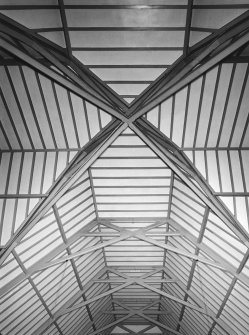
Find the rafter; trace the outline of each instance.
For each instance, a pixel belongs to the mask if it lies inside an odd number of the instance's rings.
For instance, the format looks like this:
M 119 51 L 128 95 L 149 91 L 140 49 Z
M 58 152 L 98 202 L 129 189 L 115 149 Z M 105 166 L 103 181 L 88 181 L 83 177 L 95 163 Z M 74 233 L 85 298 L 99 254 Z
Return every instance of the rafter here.
M 102 131 L 96 138 L 83 148 L 30 215 L 5 248 L 1 256 L 3 262 L 25 235 L 71 186 L 79 177 L 129 125 L 135 132 L 203 201 L 206 205 L 206 210 L 212 209 L 239 238 L 249 248 L 249 235 L 227 210 L 210 189 L 198 172 L 176 145 L 161 134 L 144 120 L 138 119 L 146 112 L 192 81 L 249 40 L 249 16 L 248 11 L 231 24 L 229 32 L 225 32 L 223 28 L 191 51 L 189 57 L 185 58 L 157 81 L 131 105 L 130 109 L 99 81 L 85 73 L 76 62 L 70 65 L 64 54 L 52 49 L 47 52 L 40 40 L 32 37 L 25 30 L 25 37 L 21 36 L 19 28 L 13 32 L 8 24 L 6 32 L 15 39 L 19 39 L 31 47 L 38 46 L 37 50 L 49 63 L 57 67 L 65 75 L 62 76 L 52 70 L 48 65 L 36 59 L 7 40 L 2 39 L 2 47 L 34 68 L 82 97 L 94 103 L 121 121 L 116 121 Z M 98 220 L 98 224 L 115 230 L 111 233 L 82 231 L 72 238 L 64 239 L 64 243 L 53 251 L 40 262 L 26 271 L 24 275 L 20 275 L 5 287 L 8 291 L 23 281 L 30 278 L 33 273 L 70 260 L 74 265 L 74 259 L 81 256 L 130 238 L 138 239 L 163 249 L 191 259 L 194 264 L 198 261 L 202 262 L 208 266 L 214 266 L 232 274 L 234 278 L 221 307 L 217 315 L 210 311 L 190 289 L 190 284 L 186 287 L 179 279 L 174 277 L 167 269 L 163 270 L 154 269 L 140 277 L 133 277 L 120 272 L 114 269 L 105 267 L 96 277 L 83 288 L 78 280 L 80 290 L 55 314 L 34 333 L 41 334 L 59 318 L 63 315 L 86 306 L 94 302 L 132 285 L 138 285 L 167 299 L 174 301 L 182 306 L 183 312 L 186 307 L 210 317 L 213 321 L 213 327 L 217 322 L 228 334 L 235 334 L 233 330 L 219 318 L 237 279 L 248 285 L 248 277 L 240 272 L 248 259 L 248 251 L 239 269 L 235 268 L 203 243 L 201 238 L 197 239 L 182 227 L 168 217 L 166 224 L 176 228 L 176 232 L 169 232 L 159 235 L 184 237 L 196 246 L 196 253 L 191 253 L 158 241 L 152 238 L 157 233 L 150 233 L 150 230 L 165 223 L 161 221 L 142 229 L 132 230 L 121 228 L 109 222 Z M 164 315 L 168 312 L 142 309 L 138 310 L 127 307 L 121 302 L 116 302 L 126 310 L 105 311 L 106 314 L 127 314 L 123 317 L 91 333 L 97 334 L 113 327 L 136 315 L 151 323 L 171 333 L 182 334 L 179 330 L 172 329 L 148 316 L 152 314 Z M 107 237 L 111 239 L 75 253 L 71 253 L 69 246 L 80 237 Z M 100 283 L 114 284 L 114 287 L 93 297 L 74 305 L 84 293 L 92 283 Z M 164 291 L 162 285 L 160 290 L 152 285 L 156 283 L 176 283 L 185 294 L 185 298 L 181 299 Z M 190 32 L 192 0 L 189 0 L 187 22 Z M 62 0 L 60 4 L 61 12 L 64 18 L 65 36 L 68 32 L 65 21 L 65 7 Z M 149 277 L 161 270 L 168 276 L 160 279 Z M 102 274 L 107 275 L 108 271 L 112 272 L 120 277 L 114 278 L 100 278 Z M 68 250 L 68 256 L 53 260 L 60 252 Z M 198 255 L 200 249 L 214 260 L 206 259 Z M 185 34 L 185 57 L 189 37 Z M 196 304 L 187 302 L 188 297 L 192 298 Z M 54 206 L 57 220 L 59 221 L 58 212 Z M 0 25 L 2 31 L 4 25 Z M 72 72 L 70 66 L 75 70 Z
M 42 265 L 40 268 L 40 270 L 62 263 L 66 261 L 89 253 L 114 244 L 132 237 L 145 241 L 151 244 L 188 258 L 197 260 L 205 264 L 223 269 L 222 265 L 218 264 L 214 262 L 189 252 L 160 242 L 145 235 L 145 231 L 152 229 L 156 226 L 162 225 L 162 222 L 158 222 L 147 227 L 135 230 L 122 229 L 120 236 L 115 237 L 106 241 L 90 247 L 86 248 L 83 250 L 54 260 Z
M 192 15 L 193 7 L 193 0 L 188 0 L 187 12 L 186 21 L 186 27 L 184 39 L 184 53 L 183 53 L 185 57 L 188 55 L 189 49 L 189 44 L 191 28 Z
M 168 315 L 173 313 L 171 312 L 163 311 L 159 311 L 155 310 L 153 311 L 145 311 L 142 313 L 149 315 Z M 127 312 L 126 311 L 116 310 L 114 311 L 102 311 L 103 314 L 112 315 L 120 315 L 127 314 Z
M 92 285 L 92 281 L 90 281 L 84 286 L 83 290 L 78 290 L 78 292 L 73 295 L 63 306 L 52 315 L 50 319 L 43 323 L 34 333 L 34 335 L 42 335 L 46 329 L 48 329 L 60 316 L 68 313 L 68 309 L 72 307 L 82 296 L 87 290 L 91 289 Z M 87 305 L 94 301 L 96 301 L 110 294 L 110 291 L 106 292 L 103 293 L 105 294 L 100 294 L 91 299 L 85 301 L 82 306 L 79 307 L 79 303 L 75 309 L 78 309 Z M 94 280 L 100 278 L 104 275 L 106 275 L 106 268 L 104 267 L 91 279 Z
M 31 56 L 19 49 L 14 45 L 10 43 L 2 38 L 0 38 L 1 43 L 1 47 L 3 48 L 35 69 L 43 74 L 47 77 L 73 92 L 84 99 L 89 101 L 98 106 L 108 113 L 121 120 L 126 122 L 126 117 L 124 116 L 118 111 L 108 103 L 101 98 L 102 97 L 97 97 L 93 90 L 78 85 L 72 81 L 63 76 L 56 71 L 53 70 Z M 77 81 L 81 81 L 78 78 Z
M 218 264 L 222 265 L 221 270 L 223 267 L 223 269 L 237 278 L 241 281 L 244 285 L 249 286 L 249 281 L 247 276 L 242 273 L 238 273 L 237 268 L 230 263 L 216 252 L 212 249 L 202 242 L 198 244 L 198 239 L 186 229 L 174 220 L 170 218 L 170 219 L 167 220 L 169 224 L 177 229 L 182 232 L 183 236 L 184 236 L 192 243 L 197 246 L 201 250 L 212 258 Z
M 174 283 L 178 280 L 174 279 L 164 279 L 152 278 L 148 278 L 143 280 L 145 281 L 143 282 L 150 283 Z M 96 283 L 116 283 L 125 282 L 125 279 L 119 278 L 114 278 L 110 279 L 100 279 L 93 281 Z
M 132 316 L 133 316 L 132 313 L 128 313 L 127 315 L 111 323 L 106 325 L 107 326 L 101 327 L 102 328 L 96 330 L 96 331 L 90 333 L 89 335 L 95 335 L 100 333 L 104 331 L 105 330 L 109 329 L 116 325 L 117 325 L 122 322 L 128 319 Z
M 194 47 L 187 57 L 183 57 L 162 76 L 157 80 L 136 99 L 132 103 L 129 109 L 130 121 L 134 121 L 166 99 L 197 78 L 212 67 L 249 41 L 249 11 L 247 11 L 238 18 L 226 25 L 209 37 L 200 42 L 197 46 Z
M 111 104 L 114 112 L 115 109 L 121 111 L 126 109 L 126 103 L 119 98 L 117 94 L 106 85 L 96 76 L 91 72 L 71 54 L 66 57 L 64 49 L 52 43 L 47 43 L 46 39 L 42 39 L 25 27 L 19 24 L 2 14 L 0 14 L 0 30 L 11 37 L 14 41 L 21 42 L 38 52 L 43 58 L 49 62 L 49 64 L 55 66 L 58 70 L 69 78 L 86 92 L 91 93 L 91 99 L 98 98 L 99 102 Z M 26 62 L 27 62 L 28 58 L 24 58 L 29 56 L 28 51 L 24 54 L 18 53 L 16 49 L 12 48 L 8 44 L 4 43 L 5 39 L 2 39 L 1 47 L 9 52 L 16 57 Z M 60 8 L 62 17 L 62 21 L 64 25 L 66 42 L 69 43 L 67 26 L 64 6 L 63 1 L 60 1 Z M 28 62 L 29 65 L 33 64 Z
M 182 304 L 192 309 L 204 314 L 208 314 L 207 313 L 206 309 L 198 306 L 199 305 L 194 305 L 176 297 L 170 294 L 169 294 L 162 290 L 158 289 L 153 286 L 146 283 L 144 279 L 140 276 L 141 277 L 128 277 L 127 275 L 126 281 L 131 282 L 129 281 L 133 281 L 134 284 L 137 284 L 151 291 L 157 293 L 160 297 L 160 295 L 165 297 L 176 302 L 180 304 Z M 115 270 L 115 273 L 120 275 L 121 277 L 123 274 L 117 270 Z M 109 270 L 112 271 L 112 269 Z
M 119 324 L 119 327 L 129 333 L 135 335 L 133 334 L 140 335 L 144 335 L 146 332 L 154 327 L 154 325 L 149 325 L 147 326 L 142 330 L 138 332 L 135 332 L 125 326 L 126 325 Z M 114 333 L 111 334 L 115 335 Z
M 160 294 L 160 296 L 164 297 L 177 302 L 183 306 L 184 308 L 188 307 L 210 317 L 213 321 L 213 322 L 218 324 L 219 326 L 230 334 L 237 335 L 231 327 L 223 320 L 219 317 L 209 308 L 206 307 L 204 303 L 191 289 L 192 288 L 187 288 L 185 284 L 179 278 L 174 275 L 169 267 L 164 267 L 162 268 L 160 267 L 156 270 L 163 271 L 167 276 L 171 280 L 176 280 L 176 285 L 178 285 L 181 290 L 193 300 L 196 304 L 196 306 L 188 303 L 184 300 L 178 298 L 164 292 L 163 289 L 158 290 L 150 285 L 144 285 L 146 280 L 141 280 L 142 277 L 139 278 L 138 282 L 140 281 L 141 285 L 150 290 L 152 290 L 156 293 Z M 119 272 L 116 268 L 114 273 L 119 274 Z M 158 299 L 158 303 L 162 303 L 162 301 Z M 115 269 L 110 268 L 111 271 Z
M 72 56 L 72 52 L 71 45 L 68 28 L 66 14 L 65 9 L 65 5 L 63 0 L 58 0 L 58 2 L 60 10 L 60 14 L 63 27 L 65 43 L 66 45 L 68 56 L 70 59 Z
M 82 148 L 63 172 L 53 185 L 48 192 L 48 195 L 39 202 L 34 211 L 31 212 L 17 231 L 1 252 L 1 264 L 24 236 L 42 217 L 56 202 L 77 180 L 116 138 L 127 128 L 127 124 L 122 124 L 118 121 L 114 121 L 108 125 L 86 145 Z
M 119 300 L 115 300 L 114 302 L 124 308 L 127 312 L 127 318 L 137 315 L 155 325 L 165 330 L 169 331 L 174 334 L 179 335 L 183 334 L 182 333 L 177 331 L 172 328 L 165 325 L 151 318 L 146 315 L 145 310 L 149 307 L 147 306 L 143 307 L 145 308 L 137 309 L 132 309 L 127 306 L 123 303 L 118 301 Z M 96 330 L 96 332 L 94 332 L 90 335 L 97 334 L 103 330 L 103 329 L 101 330 Z M 122 320 L 122 321 L 124 320 L 120 319 L 118 320 Z
M 58 246 L 52 251 L 42 258 L 36 263 L 29 267 L 25 274 L 23 273 L 19 275 L 12 280 L 10 281 L 0 289 L 0 297 L 8 292 L 13 289 L 24 281 L 29 277 L 30 277 L 37 272 L 41 270 L 39 269 L 42 267 L 64 251 L 65 251 L 67 247 L 71 246 L 73 244 L 81 238 L 85 231 L 89 231 L 97 227 L 97 223 L 96 221 L 92 221 L 79 231 L 67 239 L 67 243 L 64 243 Z
M 65 243 L 66 246 L 68 244 L 68 240 L 65 233 L 61 219 L 58 209 L 56 205 L 53 205 L 53 210 L 58 226 L 60 232 L 64 243 Z M 70 260 L 74 273 L 79 289 L 83 292 L 82 294 L 82 298 L 84 302 L 86 301 L 86 297 L 84 291 L 84 290 L 76 264 L 74 259 Z M 86 307 L 87 312 L 90 322 L 92 322 L 92 327 L 94 331 L 96 328 L 91 311 L 88 305 Z M 72 251 L 71 250 L 70 246 L 67 246 L 66 249 L 67 253 L 70 255 Z
M 209 186 L 195 167 L 185 155 L 178 149 L 176 145 L 173 145 L 174 149 L 173 153 L 168 149 L 167 144 L 170 140 L 164 135 L 158 131 L 155 137 L 155 130 L 149 132 L 144 120 L 140 120 L 134 124 L 130 124 L 130 128 L 160 157 L 172 171 L 178 175 L 181 180 L 204 202 L 222 221 L 226 223 L 229 227 L 248 248 L 249 246 L 249 234 L 235 218 L 235 217 L 230 214 L 221 202 L 213 193 Z M 162 144 L 164 139 L 166 141 L 166 147 Z M 194 179 L 196 183 L 191 180 Z

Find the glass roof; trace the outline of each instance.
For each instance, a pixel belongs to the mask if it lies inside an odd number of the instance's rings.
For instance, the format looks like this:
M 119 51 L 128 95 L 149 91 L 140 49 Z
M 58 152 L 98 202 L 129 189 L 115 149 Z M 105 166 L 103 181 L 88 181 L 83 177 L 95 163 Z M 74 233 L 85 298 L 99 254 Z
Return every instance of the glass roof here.
M 1 304 L 0 335 L 115 335 L 120 334 L 247 335 L 249 324 L 249 114 L 248 109 L 249 1 L 190 1 L 184 0 L 170 1 L 131 0 L 127 1 L 29 0 L 1 1 L 0 6 L 0 249 L 1 281 L 0 290 Z

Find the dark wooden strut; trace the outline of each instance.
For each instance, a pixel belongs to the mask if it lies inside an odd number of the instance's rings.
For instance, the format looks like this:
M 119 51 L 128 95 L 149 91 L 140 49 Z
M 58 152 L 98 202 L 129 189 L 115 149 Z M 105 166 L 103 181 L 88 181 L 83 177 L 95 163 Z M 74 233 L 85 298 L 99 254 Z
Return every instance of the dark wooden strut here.
M 249 234 L 227 210 L 211 190 L 198 171 L 188 159 L 175 144 L 145 120 L 141 116 L 204 73 L 226 57 L 249 41 L 249 10 L 189 50 L 172 67 L 161 76 L 140 96 L 129 106 L 114 92 L 71 55 L 70 46 L 67 41 L 68 55 L 64 49 L 54 45 L 20 25 L 0 14 L 0 31 L 12 39 L 1 37 L 2 43 L 1 47 L 9 53 L 73 92 L 98 106 L 119 120 L 113 121 L 107 126 L 86 145 L 79 152 L 49 190 L 47 194 L 29 215 L 0 254 L 2 264 L 22 239 L 28 232 L 57 201 L 128 126 L 186 183 L 203 201 L 211 210 L 227 224 L 245 245 L 249 248 Z M 127 315 L 106 326 L 94 331 L 93 335 L 110 328 L 136 314 L 166 330 L 176 334 L 181 333 L 149 318 L 144 311 L 135 311 L 127 308 Z M 126 278 L 123 284 L 119 285 L 117 289 L 113 289 L 81 304 L 79 308 L 125 287 L 129 286 L 133 282 L 131 278 Z M 140 232 L 124 232 L 110 242 L 119 241 L 135 234 L 141 239 L 150 243 L 157 243 Z M 53 323 L 56 318 L 70 311 L 70 307 L 66 305 L 58 314 L 41 327 L 41 331 Z M 162 291 L 156 290 L 144 280 L 137 279 L 137 283 L 142 286 L 162 295 Z M 35 49 L 40 55 L 42 59 L 36 59 L 25 46 Z M 200 261 L 206 261 L 188 253 L 187 257 Z M 51 69 L 52 65 L 61 71 L 61 75 Z M 61 0 L 60 6 L 62 13 L 66 7 Z M 64 21 L 64 31 L 66 36 L 68 32 L 65 20 Z M 78 255 L 68 255 L 65 260 L 72 259 Z M 182 299 L 181 303 L 185 306 L 190 305 Z M 44 269 L 52 265 L 50 264 L 45 264 Z M 218 319 L 213 316 L 214 321 L 218 323 Z M 186 49 L 188 37 L 186 37 Z M 45 58 L 46 64 L 42 63 Z M 197 187 L 193 180 L 198 183 Z M 203 308 L 199 307 L 204 314 Z M 179 249 L 174 251 L 180 253 Z M 64 261 L 60 259 L 56 262 Z

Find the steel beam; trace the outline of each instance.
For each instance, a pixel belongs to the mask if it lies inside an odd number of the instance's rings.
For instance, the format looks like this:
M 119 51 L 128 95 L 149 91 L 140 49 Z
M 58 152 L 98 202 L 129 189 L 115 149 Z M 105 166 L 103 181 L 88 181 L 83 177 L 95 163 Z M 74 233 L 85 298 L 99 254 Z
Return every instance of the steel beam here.
M 168 279 L 152 278 L 148 278 L 143 280 L 147 283 L 166 283 L 164 284 L 170 283 L 174 283 L 177 281 L 174 279 Z M 113 283 L 113 284 L 125 282 L 125 279 L 119 278 L 113 278 L 111 279 L 102 279 L 94 280 L 95 283 Z
M 183 53 L 185 58 L 188 54 L 189 50 L 189 44 L 191 29 L 192 16 L 193 6 L 193 0 L 188 0 L 187 12 L 186 19 L 186 24 L 184 40 L 184 48 Z
M 158 131 L 157 133 L 157 137 L 152 135 L 145 126 L 143 120 L 140 120 L 134 124 L 130 124 L 130 127 L 164 162 L 188 187 L 217 215 L 238 237 L 248 248 L 249 246 L 249 234 L 235 218 L 227 211 L 226 207 L 222 204 L 218 198 L 214 196 L 211 189 L 199 172 L 184 154 L 178 149 L 175 154 L 163 146 L 162 141 L 167 137 Z M 175 162 L 176 158 L 178 161 L 178 166 Z M 196 183 L 191 180 L 194 179 Z M 174 145 L 175 149 L 176 145 Z
M 136 283 L 147 289 L 159 294 L 159 295 L 183 305 L 184 307 L 188 307 L 211 318 L 215 322 L 222 328 L 227 331 L 228 329 L 231 334 L 236 335 L 229 325 L 224 322 L 224 321 L 217 317 L 215 313 L 204 304 L 203 301 L 198 298 L 191 290 L 186 288 L 185 284 L 182 283 L 180 279 L 175 277 L 169 268 L 164 268 L 164 271 L 171 280 L 176 280 L 176 284 L 180 287 L 180 289 L 188 295 L 192 300 L 196 302 L 197 305 L 193 305 L 192 303 L 188 303 L 187 301 L 180 299 L 152 286 L 145 282 L 145 280 L 140 277 L 136 279 Z M 121 307 L 124 307 L 124 304 L 115 300 Z M 119 273 L 116 269 L 115 273 L 117 274 Z M 158 304 L 160 301 L 158 299 Z M 120 311 L 117 311 L 117 315 L 118 313 Z M 148 314 L 150 314 L 149 312 L 148 310 Z
M 141 313 L 141 317 L 157 326 L 160 328 L 170 332 L 170 333 L 178 335 L 182 335 L 183 333 L 180 332 L 175 330 L 174 329 L 167 326 L 158 321 L 155 320 L 149 317 L 143 313 Z
M 120 236 L 109 240 L 105 242 L 102 242 L 90 247 L 83 249 L 83 250 L 76 253 L 73 253 L 64 257 L 59 258 L 46 263 L 41 266 L 39 270 L 42 270 L 53 266 L 59 264 L 63 263 L 67 261 L 81 256 L 95 251 L 114 244 L 133 236 L 133 232 L 132 232 L 126 231 L 128 232 L 121 233 L 121 235 Z
M 18 48 L 9 42 L 0 37 L 1 47 L 16 57 L 22 60 L 27 64 L 50 79 L 61 85 L 72 92 L 96 105 L 108 113 L 116 118 L 126 122 L 126 117 L 109 104 L 103 99 L 97 98 L 93 91 L 88 88 L 87 89 L 80 86 L 66 77 L 53 70 L 34 58 Z
M 147 331 L 151 329 L 155 326 L 153 325 L 149 325 L 147 326 L 142 330 L 138 332 L 135 332 L 131 330 L 124 325 L 120 325 L 119 323 L 119 327 L 130 334 L 137 335 L 144 335 L 150 333 Z M 112 333 L 113 335 L 115 334 L 113 333 Z
M 57 201 L 78 179 L 105 150 L 127 127 L 127 124 L 123 124 L 119 121 L 114 121 L 108 125 L 97 135 L 81 149 L 68 166 L 57 179 L 47 193 L 48 195 L 39 202 L 32 212 L 31 212 L 17 231 L 1 252 L 1 258 L 0 263 L 1 265 L 10 253 L 27 233 Z
M 210 317 L 215 323 L 219 324 L 219 326 L 230 334 L 236 335 L 229 325 L 223 320 L 216 316 L 216 314 L 204 304 L 204 303 L 191 289 L 187 289 L 186 285 L 177 277 L 172 273 L 170 268 L 166 267 L 158 267 L 158 268 L 150 272 L 150 274 L 156 271 L 164 271 L 164 272 L 170 280 L 175 280 L 176 285 L 186 294 L 197 304 L 196 306 L 192 304 L 187 303 L 186 301 L 173 296 L 161 290 L 157 289 L 150 285 L 145 285 L 148 284 L 142 276 L 138 278 L 136 277 L 138 284 L 158 294 L 183 305 L 183 306 L 188 307 Z M 117 275 L 124 276 L 124 274 L 118 271 L 116 268 L 108 267 L 108 270 L 113 272 Z M 119 300 L 112 301 L 118 303 L 121 307 L 125 308 L 123 303 Z M 159 300 L 152 302 L 153 306 L 156 303 L 161 303 L 161 300 L 157 299 Z M 129 277 L 125 276 L 126 278 Z M 129 268 L 132 269 L 132 267 Z
M 182 333 L 175 330 L 151 318 L 146 315 L 145 310 L 149 307 L 147 306 L 143 307 L 145 308 L 139 309 L 132 309 L 127 306 L 121 302 L 120 302 L 117 300 L 113 301 L 128 312 L 129 317 L 137 315 L 155 325 L 165 330 L 169 331 L 174 334 L 178 335 L 182 335 Z M 100 333 L 100 330 L 99 331 Z
M 143 313 L 146 315 L 167 315 L 172 314 L 172 312 L 162 311 L 155 310 L 153 311 L 144 311 Z M 112 315 L 123 315 L 125 314 L 126 316 L 127 312 L 125 311 L 120 310 L 117 310 L 113 311 L 102 311 L 103 314 Z
M 200 243 L 199 244 L 197 238 L 193 235 L 186 229 L 174 220 L 172 219 L 167 219 L 168 223 L 173 227 L 181 231 L 182 235 L 183 236 L 187 238 L 191 243 L 197 246 L 201 250 L 212 258 L 215 262 L 221 266 L 224 270 L 240 280 L 243 284 L 249 287 L 249 282 L 248 278 L 245 274 L 241 273 L 237 273 L 237 268 L 234 266 L 221 256 L 212 249 L 202 242 Z
M 206 315 L 207 313 L 206 309 L 193 304 L 189 303 L 184 300 L 178 298 L 174 296 L 152 286 L 145 282 L 143 278 L 141 277 L 130 277 L 126 276 L 129 277 L 125 280 L 132 281 L 133 284 L 137 284 L 149 290 L 167 298 L 176 302 L 199 312 Z M 115 272 L 116 274 L 120 274 L 121 277 L 123 274 L 116 270 Z M 120 306 L 122 307 L 123 306 L 119 303 Z
M 208 260 L 210 259 L 206 259 L 194 254 L 180 249 L 158 241 L 149 237 L 144 234 L 140 232 L 139 232 L 135 234 L 135 238 L 136 237 L 139 239 L 161 248 L 188 258 L 198 261 L 204 264 L 219 268 L 224 268 L 219 264 L 217 264 L 213 261 Z
M 219 318 L 217 318 L 216 314 L 210 309 L 206 307 L 204 303 L 191 289 L 187 289 L 184 283 L 178 278 L 176 278 L 169 268 L 165 268 L 165 273 L 167 273 L 167 275 L 173 279 L 174 277 L 177 281 L 177 284 L 183 292 L 189 296 L 190 298 L 201 306 L 207 311 L 209 317 L 215 322 L 223 329 L 229 334 L 233 335 L 237 335 L 231 327 L 223 320 Z
M 105 101 L 121 112 L 122 110 L 127 108 L 126 103 L 111 89 L 107 85 L 91 72 L 80 62 L 70 54 L 66 56 L 63 48 L 51 42 L 47 44 L 46 39 L 38 38 L 38 36 L 25 27 L 19 24 L 2 14 L 0 14 L 0 31 L 2 31 L 13 39 L 19 42 L 20 41 L 36 51 L 46 60 L 78 85 L 87 91 L 91 92 L 93 96 Z M 63 25 L 65 26 L 65 39 L 68 45 L 70 44 L 63 1 L 64 0 L 60 0 L 60 8 Z M 1 47 L 4 48 L 4 47 L 1 43 Z
M 53 266 L 78 257 L 97 250 L 110 245 L 114 244 L 132 237 L 145 241 L 151 244 L 172 252 L 176 253 L 185 257 L 196 260 L 203 263 L 214 267 L 223 268 L 221 265 L 209 260 L 189 252 L 160 242 L 145 235 L 145 231 L 154 228 L 155 226 L 162 225 L 162 223 L 156 223 L 142 229 L 133 230 L 131 231 L 127 229 L 122 229 L 120 236 L 111 239 L 93 246 L 87 248 L 83 250 L 76 253 L 62 257 L 42 265 L 40 268 L 40 270 Z M 116 225 L 111 225 L 114 226 Z
M 34 335 L 41 335 L 57 320 L 63 315 L 71 312 L 72 311 L 79 309 L 93 302 L 101 299 L 115 292 L 132 284 L 132 280 L 131 280 L 126 282 L 126 283 L 105 292 L 97 295 L 92 298 L 90 298 L 82 303 L 76 304 L 75 306 L 75 302 L 89 289 L 91 289 L 92 283 L 93 282 L 89 282 L 85 285 L 84 290 L 80 290 L 61 307 L 57 312 L 53 314 L 53 317 L 48 320 L 41 325 L 33 334 Z M 104 274 L 106 273 L 106 269 L 104 267 L 95 277 L 96 279 L 100 277 Z
M 74 306 L 63 309 L 58 312 L 56 312 L 54 316 L 56 319 L 61 316 L 77 309 L 79 309 L 95 301 L 102 299 L 102 298 L 112 294 L 135 283 L 135 281 L 131 278 L 129 279 L 127 279 L 125 283 L 118 286 L 110 290 L 106 291 L 105 292 L 88 299 L 84 302 L 74 305 Z
M 67 308 L 72 306 L 78 300 L 79 300 L 86 291 L 91 288 L 92 284 L 91 282 L 90 282 L 85 285 L 84 290 L 80 290 L 65 303 L 56 313 L 59 313 Z M 43 335 L 44 333 L 58 318 L 54 313 L 51 318 L 42 324 L 32 335 Z M 99 278 L 104 275 L 105 275 L 106 271 L 105 267 L 104 269 L 103 267 L 95 276 L 93 279 L 95 279 Z
M 204 39 L 197 48 L 193 49 L 188 56 L 182 58 L 168 71 L 156 81 L 136 99 L 132 103 L 128 112 L 131 115 L 130 120 L 132 122 L 165 100 L 208 70 L 249 41 L 249 35 L 248 31 L 249 27 L 249 11 L 247 11 L 238 18 L 217 31 L 211 38 Z
M 54 249 L 51 252 L 27 269 L 26 274 L 22 273 L 13 279 L 5 285 L 0 289 L 0 297 L 7 293 L 26 280 L 41 269 L 44 266 L 49 262 L 53 260 L 56 256 L 60 254 L 64 251 L 66 250 L 66 248 L 73 244 L 81 238 L 81 233 L 88 231 L 98 226 L 96 221 L 92 221 L 81 230 L 70 237 L 68 239 L 66 244 L 64 243 L 58 246 Z
M 98 329 L 90 334 L 91 335 L 95 335 L 100 333 L 116 325 L 117 325 L 122 322 L 128 319 L 132 316 L 132 313 L 130 313 L 128 314 L 122 318 L 119 319 L 99 329 Z

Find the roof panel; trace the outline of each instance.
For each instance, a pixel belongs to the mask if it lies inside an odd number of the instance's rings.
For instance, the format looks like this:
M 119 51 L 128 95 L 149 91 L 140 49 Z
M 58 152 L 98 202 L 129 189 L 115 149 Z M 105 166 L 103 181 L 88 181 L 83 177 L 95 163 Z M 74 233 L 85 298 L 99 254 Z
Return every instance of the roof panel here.
M 188 3 L 184 0 L 156 2 L 137 0 L 116 3 L 112 1 L 66 1 L 37 3 L 26 2 L 3 4 L 0 9 L 32 29 L 25 29 L 2 16 L 0 20 L 15 32 L 13 36 L 26 40 L 27 45 L 2 33 L 3 45 L 14 49 L 23 60 L 15 60 L 4 52 L 1 59 L 3 78 L 1 85 L 1 131 L 0 196 L 1 218 L 0 229 L 7 251 L 13 250 L 2 265 L 4 285 L 0 292 L 4 299 L 3 335 L 25 334 L 97 334 L 108 335 L 120 329 L 146 329 L 143 333 L 151 334 L 160 328 L 167 333 L 184 334 L 246 334 L 248 314 L 248 187 L 247 163 L 248 145 L 248 117 L 247 98 L 248 70 L 245 45 L 222 62 L 216 63 L 217 48 L 205 59 L 207 68 L 212 61 L 213 67 L 202 74 L 161 102 L 161 89 L 170 77 L 172 61 L 178 60 L 172 68 L 173 74 L 184 63 L 178 59 L 183 54 L 190 67 L 197 61 L 196 56 L 188 60 L 189 46 L 214 32 L 217 28 L 246 10 L 249 4 L 230 1 Z M 166 69 L 153 93 L 153 85 L 130 107 L 119 98 L 133 99 Z M 135 120 L 138 111 L 140 116 L 155 97 L 157 103 L 145 117 Z M 228 38 L 227 45 L 235 45 L 229 40 L 227 31 L 214 42 Z M 80 60 L 105 81 L 99 81 Z M 127 116 L 135 105 L 134 117 Z M 120 98 L 107 85 L 120 92 Z M 29 61 L 32 67 L 20 65 Z M 223 45 L 227 54 L 230 47 Z M 64 47 L 57 46 L 46 38 Z M 78 61 L 72 55 L 81 57 Z
M 78 9 L 71 9 L 66 11 L 67 18 L 69 27 L 115 27 L 159 27 L 163 26 L 170 27 L 175 27 L 184 26 L 185 22 L 186 10 L 182 9 L 153 10 L 148 13 L 146 9 L 134 9 L 130 10 L 124 9 L 112 9 L 107 11 L 100 9 L 97 10 L 87 9 L 82 10 Z
M 0 8 L 0 12 L 21 24 L 22 24 L 31 29 L 50 28 L 57 28 L 62 27 L 62 25 L 60 15 L 58 10 L 50 9 L 40 9 L 34 10 L 30 9 L 14 10 L 16 9 L 8 10 L 1 10 Z

